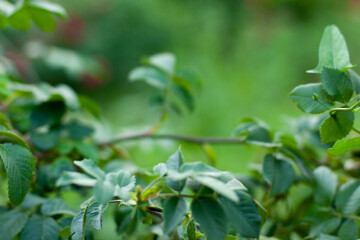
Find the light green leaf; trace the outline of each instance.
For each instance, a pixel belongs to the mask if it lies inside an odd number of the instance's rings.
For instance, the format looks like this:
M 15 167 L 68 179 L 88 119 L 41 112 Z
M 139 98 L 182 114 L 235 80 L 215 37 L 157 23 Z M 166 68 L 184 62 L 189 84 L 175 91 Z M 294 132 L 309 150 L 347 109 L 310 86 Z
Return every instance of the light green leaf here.
M 184 198 L 174 197 L 170 197 L 172 198 L 168 198 L 164 204 L 164 208 L 163 212 L 164 216 L 164 234 L 169 234 L 181 221 L 182 220 L 187 209 L 187 204 L 185 199 Z
M 115 188 L 115 187 L 111 182 L 107 181 L 98 180 L 95 185 L 93 191 L 94 196 L 97 202 L 104 204 L 108 203 L 112 198 L 114 194 Z
M 327 150 L 328 153 L 334 156 L 337 156 L 345 154 L 348 152 L 355 150 L 359 148 L 360 148 L 360 137 L 356 137 L 354 138 L 346 139 L 337 141 L 333 146 L 333 147 Z
M 227 230 L 227 219 L 225 215 L 224 211 L 219 203 L 215 199 L 209 198 L 201 198 L 197 199 L 194 199 L 191 204 L 191 210 L 195 221 L 199 223 L 202 230 L 206 235 L 209 240 L 220 240 L 225 239 Z
M 154 68 L 150 67 L 138 67 L 131 71 L 129 76 L 129 80 L 132 81 L 143 81 L 147 83 L 147 84 L 151 86 L 159 89 L 163 89 L 167 88 L 168 83 L 168 79 L 166 75 L 158 70 Z
M 320 234 L 319 237 L 316 238 L 316 240 L 343 240 L 338 238 L 338 237 L 326 234 Z
M 357 221 L 355 221 L 351 219 L 347 219 L 341 226 L 338 232 L 338 235 L 341 240 L 356 240 L 358 237 L 358 232 L 359 232 L 358 228 L 359 228 L 356 222 Z
M 94 203 L 93 203 L 89 205 L 86 210 L 86 224 L 88 224 L 94 228 L 99 230 L 102 229 L 102 215 L 105 210 L 106 210 L 106 206 L 102 204 Z
M 73 219 L 71 223 L 71 239 L 74 240 L 84 240 L 85 238 L 85 233 L 86 217 L 86 213 L 85 215 L 84 211 L 80 211 Z
M 283 194 L 289 189 L 293 182 L 295 177 L 295 173 L 290 163 L 284 160 L 275 158 L 273 155 L 266 155 L 264 160 L 262 169 L 263 175 L 264 180 L 271 185 L 271 189 L 270 194 L 272 195 Z
M 160 176 L 164 176 L 166 174 L 167 170 L 166 164 L 164 163 L 160 163 L 156 165 L 153 168 L 154 173 Z
M 290 93 L 290 97 L 304 113 L 311 113 L 315 114 L 324 112 L 334 106 L 333 105 L 332 101 L 327 97 L 325 92 L 324 92 L 320 83 L 314 83 L 308 84 L 298 86 Z
M 348 102 L 351 98 L 353 93 L 353 86 L 351 81 L 347 73 L 343 72 L 341 72 L 338 70 L 324 67 L 321 73 L 321 79 L 322 85 L 324 89 L 328 94 L 332 96 L 338 101 L 344 103 Z
M 59 198 L 55 198 L 53 199 L 47 199 L 43 205 L 42 204 L 41 211 L 43 215 L 46 215 L 51 216 L 61 214 L 68 214 L 74 216 L 75 214 L 73 210 L 61 199 Z
M 122 171 L 124 170 L 117 172 L 117 183 L 119 186 L 120 187 L 125 187 L 131 184 L 132 184 L 133 181 L 134 183 L 135 178 L 136 177 L 132 176 L 130 172 L 126 171 Z
M 50 13 L 58 16 L 64 18 L 67 16 L 65 9 L 60 5 L 52 2 L 46 1 L 34 0 L 29 3 L 29 4 L 31 7 L 39 9 L 46 11 Z
M 31 152 L 26 148 L 19 145 L 15 145 L 7 143 L 0 146 L 0 155 L 5 167 L 9 180 L 8 184 L 10 201 L 15 205 L 19 205 L 23 200 L 29 189 L 33 178 L 33 173 L 35 165 L 35 160 Z
M 235 203 L 223 197 L 220 197 L 220 201 L 231 224 L 240 234 L 242 237 L 249 238 L 259 238 L 260 230 L 262 219 L 257 209 L 257 207 L 249 195 L 243 192 L 239 191 L 237 195 L 240 200 L 239 203 Z
M 323 122 L 320 128 L 320 134 L 322 142 L 322 143 L 326 143 L 333 142 L 345 137 L 351 130 L 353 126 L 354 120 L 354 113 L 351 111 L 336 111 L 335 113 L 331 115 L 326 119 Z
M 74 164 L 79 167 L 85 172 L 91 176 L 92 176 L 98 179 L 103 180 L 105 179 L 105 174 L 104 172 L 93 160 L 89 159 L 85 159 L 81 161 L 74 161 Z
M 25 240 L 53 240 L 58 238 L 58 233 L 60 229 L 59 225 L 53 218 L 47 217 L 46 218 L 39 215 L 34 215 L 34 216 L 30 218 L 22 232 L 21 231 L 20 239 Z
M 306 71 L 312 73 L 320 73 L 323 67 L 334 68 L 338 70 L 345 70 L 354 66 L 350 63 L 349 55 L 345 40 L 339 29 L 334 25 L 330 25 L 325 28 L 320 44 L 319 51 L 319 61 L 318 65 L 315 69 Z
M 57 181 L 56 184 L 57 187 L 73 184 L 86 187 L 91 187 L 95 185 L 96 181 L 96 179 L 94 179 L 85 174 L 80 173 L 76 172 L 65 171 Z
M 321 204 L 330 205 L 335 195 L 337 184 L 337 175 L 331 171 L 328 167 L 325 166 L 321 166 L 316 169 L 315 168 L 314 175 L 315 186 L 314 193 L 315 201 Z
M 168 159 L 168 160 L 166 164 L 167 169 L 170 170 L 177 172 L 180 172 L 180 170 L 183 164 L 183 157 L 180 148 Z M 165 179 L 165 182 L 167 186 L 175 191 L 179 191 L 180 192 L 184 188 L 186 180 L 182 180 L 178 181 L 170 179 Z
M 340 187 L 335 199 L 335 204 L 337 209 L 338 209 L 345 215 L 347 215 L 358 211 L 360 207 L 360 180 L 355 180 L 357 181 L 350 181 L 344 184 Z
M 169 73 L 173 73 L 175 69 L 175 65 L 176 61 L 175 56 L 171 53 L 162 53 L 154 55 L 153 55 L 148 59 L 150 64 L 155 66 Z
M 12 209 L 14 210 L 0 212 L 0 228 L 1 240 L 13 240 L 16 235 L 23 229 L 25 225 L 28 220 L 28 213 L 25 213 L 20 211 L 16 209 Z
M 227 185 L 219 180 L 218 180 L 215 178 L 204 176 L 200 176 L 194 175 L 196 176 L 192 176 L 193 179 L 203 185 L 213 190 L 217 193 L 231 200 L 231 201 L 238 202 L 239 200 L 234 190 L 233 190 Z

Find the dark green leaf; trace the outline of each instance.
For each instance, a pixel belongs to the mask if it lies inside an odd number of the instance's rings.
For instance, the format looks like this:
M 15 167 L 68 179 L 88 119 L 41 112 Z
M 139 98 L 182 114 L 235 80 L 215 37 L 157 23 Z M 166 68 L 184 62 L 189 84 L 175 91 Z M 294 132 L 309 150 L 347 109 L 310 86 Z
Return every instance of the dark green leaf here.
M 19 145 L 7 144 L 0 145 L 0 155 L 5 167 L 9 180 L 9 196 L 12 203 L 18 206 L 23 200 L 30 187 L 33 177 L 33 173 L 35 165 L 35 160 L 31 152 L 26 148 Z
M 298 86 L 290 93 L 290 97 L 304 113 L 320 113 L 324 112 L 333 106 L 333 104 L 331 100 L 327 97 L 325 92 L 324 92 L 320 83 L 315 83 L 311 84 L 307 84 Z
M 180 169 L 183 164 L 183 157 L 180 149 L 178 149 L 177 152 L 172 155 L 168 160 L 166 164 L 167 168 L 168 169 L 176 172 L 180 172 Z M 167 185 L 168 186 L 175 191 L 179 191 L 179 192 L 184 188 L 185 184 L 185 180 L 177 181 L 169 179 L 165 179 L 165 182 Z
M 25 213 L 15 209 L 13 209 L 13 210 L 0 212 L 0 228 L 1 240 L 13 240 L 14 237 L 23 229 L 25 225 L 28 220 L 28 213 Z
M 56 198 L 52 199 L 47 199 L 43 205 L 42 204 L 41 211 L 43 215 L 46 215 L 51 216 L 60 214 L 64 214 L 75 215 L 74 211 L 61 199 L 59 198 Z
M 344 72 L 341 72 L 338 70 L 324 67 L 321 73 L 321 79 L 322 85 L 324 89 L 327 93 L 335 98 L 335 100 L 345 103 L 349 101 L 351 99 L 353 92 L 353 88 L 351 80 L 349 78 L 348 74 Z
M 29 149 L 29 147 L 25 141 L 21 138 L 15 134 L 9 131 L 0 131 L 0 136 L 2 137 L 6 137 L 8 138 L 15 143 Z
M 355 180 L 357 181 L 350 181 L 344 184 L 340 187 L 335 199 L 335 204 L 337 208 L 338 209 L 345 215 L 353 213 L 358 211 L 360 207 L 360 180 Z
M 58 233 L 60 229 L 60 227 L 58 224 L 53 218 L 47 217 L 46 218 L 39 215 L 34 215 L 34 216 L 30 218 L 25 227 L 21 233 L 20 238 L 22 240 L 53 240 L 58 238 Z
M 354 113 L 351 111 L 336 111 L 335 113 L 331 115 L 326 119 L 325 119 L 320 128 L 320 134 L 322 142 L 325 143 L 333 142 L 345 137 L 351 130 L 353 126 L 354 120 Z
M 295 174 L 291 164 L 284 160 L 275 158 L 273 155 L 266 155 L 264 160 L 262 169 L 263 173 L 263 177 L 265 181 L 271 185 L 271 189 L 270 194 L 272 195 L 283 194 L 289 189 L 293 182 L 295 177 Z
M 196 235 L 196 229 L 195 220 L 193 219 L 191 219 L 188 224 L 187 227 L 187 235 L 189 239 L 190 240 L 197 240 Z
M 220 201 L 231 224 L 240 234 L 242 237 L 249 238 L 259 238 L 260 230 L 262 219 L 257 209 L 257 207 L 249 195 L 243 192 L 239 191 L 237 195 L 240 200 L 238 204 L 223 197 L 220 197 Z
M 164 211 L 163 209 L 164 219 L 164 232 L 165 234 L 169 234 L 181 221 L 182 220 L 187 209 L 187 206 L 186 201 L 184 198 L 176 197 L 172 197 L 167 199 L 164 205 Z
M 196 222 L 200 223 L 200 227 L 204 232 L 209 240 L 221 240 L 226 237 L 227 227 L 227 219 L 225 215 L 224 211 L 219 203 L 215 199 L 209 198 L 200 198 L 192 200 L 191 209 L 192 213 Z
M 86 219 L 87 223 L 85 224 L 88 224 L 94 228 L 99 230 L 102 229 L 102 215 L 106 208 L 103 204 L 93 203 L 91 204 L 90 204 L 86 210 Z
M 314 193 L 315 201 L 322 204 L 329 205 L 330 205 L 335 195 L 335 193 L 337 185 L 337 175 L 331 171 L 328 167 L 324 166 L 319 166 L 314 172 L 314 176 L 315 186 Z
M 360 94 L 360 77 L 354 70 L 350 69 L 348 70 L 350 78 L 350 79 L 352 83 L 354 91 L 358 94 Z
M 357 221 L 351 220 L 353 219 L 348 219 L 342 224 L 338 232 L 338 235 L 341 240 L 356 240 L 358 237 L 358 228 L 359 228 L 356 222 Z

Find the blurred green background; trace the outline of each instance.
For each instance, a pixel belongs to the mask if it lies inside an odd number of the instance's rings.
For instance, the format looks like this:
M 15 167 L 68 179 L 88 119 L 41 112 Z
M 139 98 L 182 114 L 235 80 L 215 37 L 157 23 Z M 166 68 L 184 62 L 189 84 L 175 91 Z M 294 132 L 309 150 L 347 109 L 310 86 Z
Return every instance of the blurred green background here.
M 144 0 L 140 1 L 128 0 L 58 0 L 69 12 L 69 18 L 65 21 L 59 21 L 59 28 L 56 33 L 46 34 L 33 30 L 31 34 L 7 33 L 14 45 L 12 56 L 24 70 L 24 74 L 35 81 L 39 79 L 54 82 L 67 82 L 80 92 L 87 94 L 100 103 L 106 128 L 101 130 L 102 137 L 146 131 L 159 117 L 160 111 L 149 107 L 148 99 L 156 91 L 142 83 L 128 83 L 127 76 L 131 69 L 139 65 L 141 57 L 162 52 L 171 52 L 177 55 L 177 67 L 194 69 L 203 79 L 203 88 L 197 93 L 195 111 L 181 116 L 171 115 L 158 132 L 199 136 L 230 136 L 241 117 L 252 116 L 262 119 L 273 129 L 286 132 L 290 132 L 289 118 L 300 116 L 300 112 L 287 95 L 298 84 L 318 81 L 318 75 L 305 74 L 305 70 L 313 68 L 317 65 L 317 51 L 323 29 L 330 24 L 337 24 L 347 41 L 352 63 L 356 65 L 360 60 L 360 30 L 359 26 L 360 14 L 360 2 L 355 0 L 174 0 Z M 164 162 L 177 148 L 180 143 L 168 141 L 141 140 L 120 144 L 125 146 L 134 162 L 144 167 L 150 167 L 159 162 Z M 248 162 L 259 160 L 263 153 L 261 149 L 234 145 L 214 146 L 217 156 L 217 168 L 242 173 L 248 171 Z M 42 39 L 43 44 L 50 44 L 63 50 L 56 52 L 52 61 L 47 61 L 36 55 L 39 45 L 31 44 L 21 51 L 27 52 L 27 56 L 38 59 L 31 68 L 26 65 L 26 60 L 19 60 L 20 51 L 16 50 L 16 45 L 25 42 L 25 38 Z M 200 146 L 181 144 L 186 161 L 208 161 Z

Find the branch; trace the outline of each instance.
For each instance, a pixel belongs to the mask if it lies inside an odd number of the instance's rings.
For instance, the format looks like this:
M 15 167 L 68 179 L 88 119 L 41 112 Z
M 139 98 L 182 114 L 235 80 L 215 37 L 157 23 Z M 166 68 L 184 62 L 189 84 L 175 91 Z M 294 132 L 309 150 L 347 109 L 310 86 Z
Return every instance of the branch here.
M 199 144 L 211 143 L 212 144 L 242 144 L 246 143 L 244 138 L 238 138 L 230 137 L 226 138 L 218 137 L 202 137 L 190 136 L 170 134 L 160 134 L 144 133 L 140 133 L 142 134 L 137 134 L 125 136 L 117 136 L 113 138 L 111 138 L 107 140 L 98 142 L 97 145 L 102 146 L 104 146 L 119 142 L 142 139 L 155 139 L 153 140 L 162 139 L 166 139 L 170 140 L 187 142 Z

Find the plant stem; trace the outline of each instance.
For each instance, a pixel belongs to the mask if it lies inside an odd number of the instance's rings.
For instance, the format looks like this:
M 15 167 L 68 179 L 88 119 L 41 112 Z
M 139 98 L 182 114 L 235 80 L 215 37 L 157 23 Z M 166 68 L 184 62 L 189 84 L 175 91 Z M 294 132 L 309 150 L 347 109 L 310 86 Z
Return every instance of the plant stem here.
M 131 140 L 144 139 L 146 138 L 151 139 L 157 140 L 158 139 L 165 139 L 179 141 L 194 143 L 199 144 L 211 143 L 212 144 L 244 144 L 245 142 L 245 138 L 236 138 L 230 137 L 226 138 L 218 137 L 202 137 L 190 136 L 170 134 L 152 134 L 147 132 L 147 133 L 136 134 L 132 135 L 124 136 L 119 136 L 112 138 L 108 140 L 98 142 L 97 144 L 100 146 L 104 146 L 117 142 L 122 142 Z
M 354 105 L 349 108 L 335 108 L 330 110 L 330 113 L 332 113 L 336 111 L 351 111 L 355 109 L 356 107 L 360 106 L 360 99 L 359 101 L 354 104 Z

